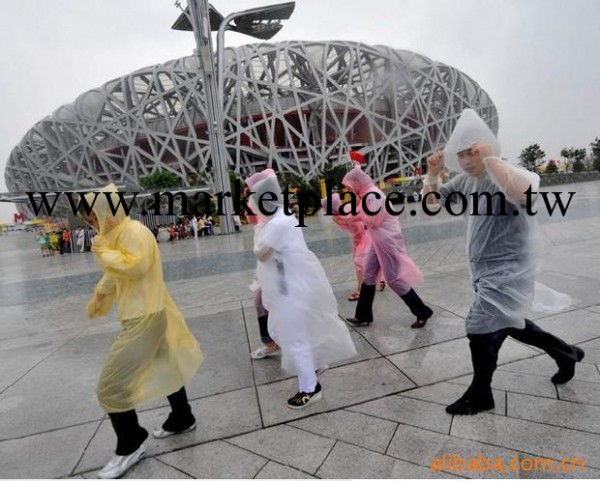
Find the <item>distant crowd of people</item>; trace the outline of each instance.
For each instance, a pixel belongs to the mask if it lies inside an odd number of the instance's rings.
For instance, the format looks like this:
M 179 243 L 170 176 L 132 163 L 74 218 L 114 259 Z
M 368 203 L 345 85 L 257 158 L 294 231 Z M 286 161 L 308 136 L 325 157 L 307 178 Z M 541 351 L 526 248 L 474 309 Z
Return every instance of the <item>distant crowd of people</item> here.
M 53 256 L 58 253 L 59 255 L 74 253 L 82 253 L 90 250 L 92 240 L 96 233 L 93 229 L 84 230 L 83 228 L 79 227 L 74 231 L 64 228 L 48 230 L 42 227 L 35 232 L 35 240 L 40 248 L 43 257 Z

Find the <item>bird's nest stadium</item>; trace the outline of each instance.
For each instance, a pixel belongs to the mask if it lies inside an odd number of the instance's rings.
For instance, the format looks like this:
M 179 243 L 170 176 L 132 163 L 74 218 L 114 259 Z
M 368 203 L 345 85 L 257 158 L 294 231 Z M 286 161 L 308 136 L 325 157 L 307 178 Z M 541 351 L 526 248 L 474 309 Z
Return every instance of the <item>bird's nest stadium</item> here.
M 408 175 L 430 153 L 444 144 L 464 108 L 474 108 L 496 133 L 498 128 L 497 111 L 488 94 L 472 79 L 457 69 L 410 51 L 343 41 L 312 42 L 288 41 L 277 43 L 260 43 L 226 49 L 224 68 L 224 106 L 225 138 L 231 170 L 243 175 L 268 167 L 309 180 L 319 177 L 325 166 L 334 167 L 347 161 L 347 152 L 351 149 L 364 153 L 367 159 L 365 170 L 377 180 L 393 175 Z M 138 70 L 80 95 L 73 103 L 59 107 L 52 114 L 36 123 L 12 151 L 5 170 L 5 178 L 9 191 L 50 191 L 85 188 L 112 182 L 124 185 L 139 185 L 139 179 L 159 169 L 170 171 L 180 177 L 182 186 L 189 185 L 192 174 L 212 171 L 211 154 L 208 140 L 206 101 L 196 57 L 190 56 Z

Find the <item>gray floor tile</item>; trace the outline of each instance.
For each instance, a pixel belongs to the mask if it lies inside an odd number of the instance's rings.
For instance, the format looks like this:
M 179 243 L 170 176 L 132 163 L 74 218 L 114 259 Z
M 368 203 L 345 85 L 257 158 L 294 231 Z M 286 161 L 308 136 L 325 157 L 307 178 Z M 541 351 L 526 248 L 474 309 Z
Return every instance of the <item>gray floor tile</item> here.
M 580 403 L 571 402 L 547 399 L 508 392 L 508 416 L 567 428 L 577 430 L 600 434 L 600 406 L 584 405 Z
M 281 464 L 277 463 L 273 461 L 269 461 L 263 469 L 256 475 L 255 479 L 314 479 L 314 477 L 303 472 Z
M 600 467 L 600 435 L 580 432 L 558 427 L 507 417 L 483 413 L 476 416 L 455 416 L 452 426 L 451 435 L 483 442 L 497 446 L 513 449 L 541 457 L 548 457 L 554 459 L 577 458 L 585 460 L 585 465 L 596 468 Z
M 349 410 L 362 413 L 397 422 L 427 429 L 443 433 L 449 433 L 452 417 L 448 415 L 440 404 L 433 403 L 405 397 L 400 395 L 390 396 L 349 408 Z
M 436 473 L 425 467 L 413 464 L 358 447 L 338 442 L 317 473 L 317 477 L 326 478 L 378 479 L 387 478 L 401 479 L 428 478 L 441 478 L 454 477 L 445 473 Z
M 25 349 L 21 346 L 17 347 L 0 349 L 0 365 L 2 365 L 0 372 L 0 393 L 17 381 L 36 365 L 42 361 L 56 349 L 60 346 L 61 342 L 57 341 L 51 341 L 40 343 L 29 349 Z
M 112 334 L 86 336 L 71 340 L 36 367 L 0 396 L 0 403 L 6 408 L 0 418 L 0 439 L 13 438 L 101 419 L 104 413 L 96 401 L 96 387 L 101 367 L 105 357 L 114 338 Z
M 594 405 L 600 405 L 600 386 L 596 383 L 591 383 L 582 381 L 572 380 L 565 384 L 557 386 L 559 395 L 559 399 L 569 401 L 577 402 Z
M 90 423 L 68 428 L 6 441 L 0 442 L 0 456 L 1 476 L 5 478 L 49 478 L 67 476 L 73 471 L 84 451 L 86 446 L 97 428 L 98 423 Z
M 370 416 L 345 410 L 341 410 L 328 413 L 325 413 L 290 423 L 290 425 L 316 434 L 364 447 L 374 451 L 384 453 L 395 431 L 397 424 Z
M 195 478 L 217 479 L 222 478 L 253 478 L 266 464 L 267 460 L 261 457 L 222 441 L 217 441 L 192 447 L 158 456 L 159 460 L 169 465 L 177 467 Z
M 278 426 L 229 439 L 228 442 L 285 465 L 293 467 L 308 473 L 314 474 L 334 445 L 335 441 L 288 426 Z
M 567 342 L 578 344 L 598 337 L 598 331 L 600 324 L 600 313 L 591 312 L 583 309 L 579 309 L 560 314 L 538 321 L 539 326 Z
M 393 457 L 428 467 L 435 465 L 442 467 L 454 474 L 471 478 L 508 478 L 527 477 L 518 472 L 492 469 L 497 459 L 501 458 L 503 467 L 510 466 L 510 461 L 522 454 L 516 451 L 484 444 L 479 442 L 424 430 L 410 426 L 400 425 L 392 441 L 386 454 Z M 483 459 L 490 461 L 490 469 L 468 470 L 468 465 L 485 467 Z M 464 461 L 466 465 L 461 466 L 456 457 Z
M 434 315 L 423 329 L 413 329 L 409 326 L 415 320 L 405 306 L 392 307 L 391 302 L 383 309 L 387 312 L 402 312 L 403 321 L 394 318 L 375 319 L 374 323 L 367 327 L 361 327 L 357 329 L 378 351 L 385 355 L 411 350 L 437 343 L 464 337 L 465 333 L 464 320 L 449 312 L 439 309 L 434 305 L 430 306 L 435 310 Z M 391 299 L 397 303 L 397 299 Z

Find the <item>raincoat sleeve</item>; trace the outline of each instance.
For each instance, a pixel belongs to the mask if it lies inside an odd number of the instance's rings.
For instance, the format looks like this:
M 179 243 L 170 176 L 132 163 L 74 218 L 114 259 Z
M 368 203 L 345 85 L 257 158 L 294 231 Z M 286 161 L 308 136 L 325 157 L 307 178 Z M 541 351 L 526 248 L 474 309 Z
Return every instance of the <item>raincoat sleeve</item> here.
M 362 200 L 361 204 L 365 204 L 366 209 L 359 209 L 359 219 L 370 229 L 378 228 L 385 218 L 385 210 L 384 201 L 385 197 L 381 191 L 369 191 Z M 366 212 L 367 209 L 370 212 Z
M 261 226 L 259 234 L 256 238 L 254 249 L 254 253 L 260 258 L 271 250 L 276 251 L 280 250 L 283 246 L 283 240 L 286 236 L 285 231 L 286 226 L 281 223 L 276 217 Z
M 483 161 L 491 179 L 506 196 L 514 203 L 524 205 L 527 200 L 526 190 L 527 192 L 530 188 L 533 193 L 539 190 L 540 179 L 538 175 L 523 168 L 512 165 L 502 159 L 495 157 L 485 157 Z
M 90 318 L 100 317 L 105 315 L 109 312 L 112 305 L 116 298 L 116 283 L 114 277 L 113 277 L 105 273 L 96 286 L 94 293 L 86 308 L 87 313 Z
M 348 215 L 349 216 L 334 215 L 333 219 L 336 225 L 337 225 L 342 229 L 348 232 L 354 236 L 363 233 L 365 229 L 363 221 L 356 216 Z
M 112 249 L 106 246 L 104 242 L 96 243 L 93 249 L 97 256 L 97 262 L 99 266 L 105 273 L 118 278 L 131 280 L 141 278 L 150 268 L 155 260 L 154 251 L 156 248 L 156 242 L 153 235 L 141 224 L 132 224 L 127 230 L 123 232 L 118 244 L 118 249 Z

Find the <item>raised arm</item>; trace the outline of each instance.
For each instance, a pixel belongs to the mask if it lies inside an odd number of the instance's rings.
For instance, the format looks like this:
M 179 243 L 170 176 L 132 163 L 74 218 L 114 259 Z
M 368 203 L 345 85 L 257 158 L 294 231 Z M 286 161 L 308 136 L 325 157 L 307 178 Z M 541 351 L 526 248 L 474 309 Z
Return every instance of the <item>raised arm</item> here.
M 424 178 L 423 183 L 422 195 L 426 200 L 427 204 L 433 206 L 439 206 L 435 195 L 431 195 L 427 196 L 427 194 L 434 192 L 439 192 L 440 183 L 439 180 L 439 175 L 442 171 L 444 164 L 444 155 L 442 150 L 439 150 L 427 158 L 427 173 Z
M 523 168 L 509 164 L 508 162 L 496 157 L 489 156 L 482 159 L 485 165 L 491 179 L 498 187 L 512 202 L 523 205 L 527 202 L 527 196 L 526 192 L 531 189 L 532 192 L 537 192 L 539 188 L 540 180 L 538 175 Z
M 156 249 L 156 242 L 153 235 L 144 227 L 140 225 L 131 225 L 123 235 L 120 249 L 110 249 L 104 237 L 99 235 L 95 237 L 92 247 L 92 251 L 97 254 L 97 261 L 100 268 L 106 273 L 115 277 L 130 280 L 141 278 L 150 268 L 155 260 L 154 249 Z

